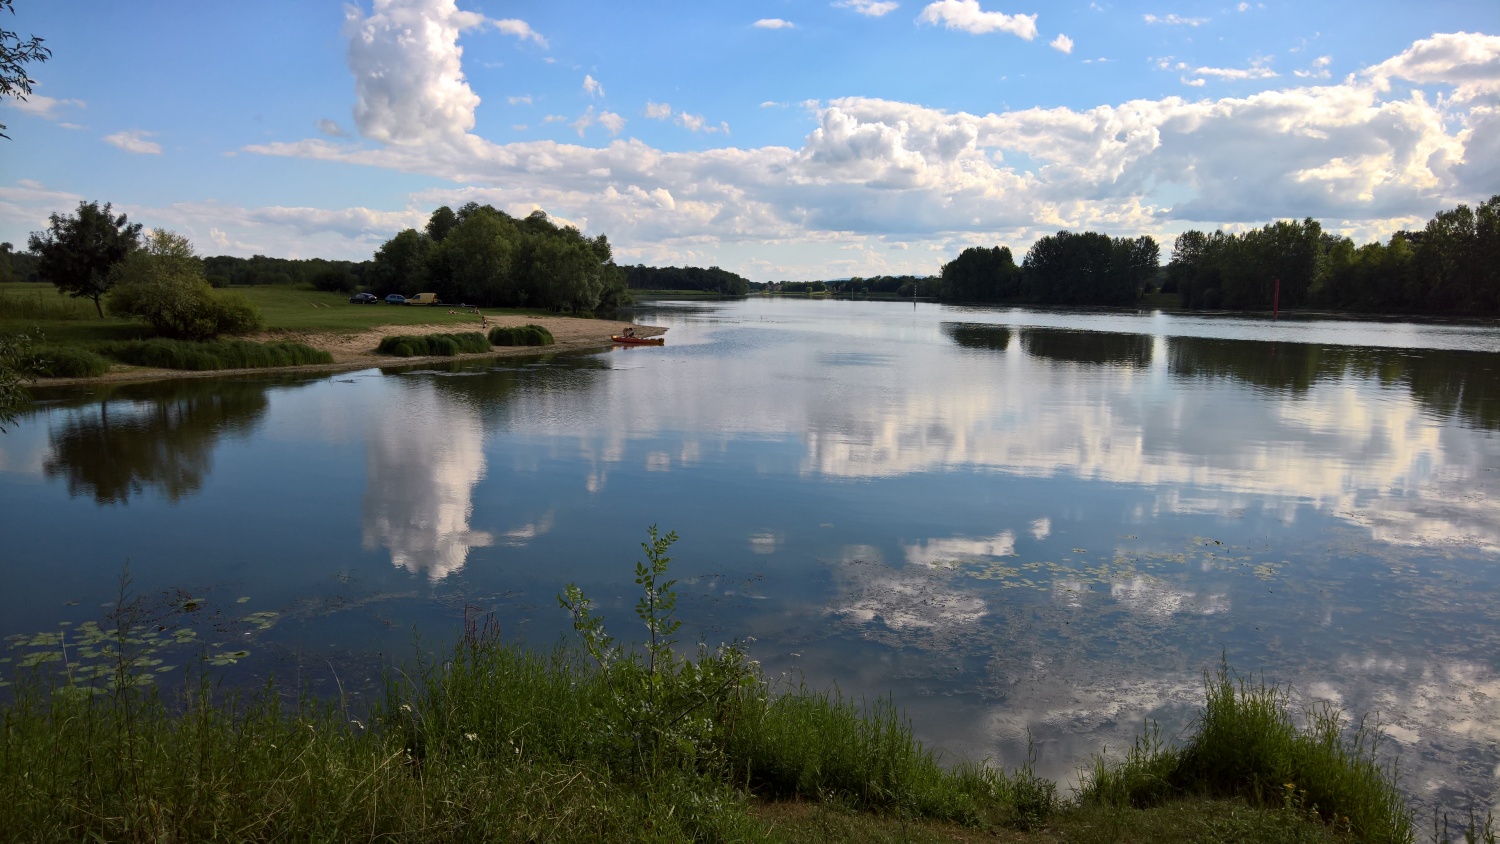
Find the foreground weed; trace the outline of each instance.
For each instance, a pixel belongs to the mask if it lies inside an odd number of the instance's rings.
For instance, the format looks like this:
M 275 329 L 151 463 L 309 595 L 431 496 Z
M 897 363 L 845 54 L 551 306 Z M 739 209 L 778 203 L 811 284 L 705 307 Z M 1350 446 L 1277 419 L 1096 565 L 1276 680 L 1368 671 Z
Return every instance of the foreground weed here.
M 1097 760 L 1079 796 L 1084 803 L 1121 807 L 1155 806 L 1184 793 L 1240 798 L 1260 806 L 1279 806 L 1291 814 L 1315 816 L 1330 827 L 1360 841 L 1407 844 L 1414 838 L 1411 814 L 1397 787 L 1395 768 L 1378 762 L 1378 731 L 1361 724 L 1350 731 L 1340 711 L 1326 706 L 1309 711 L 1304 727 L 1298 728 L 1290 717 L 1287 688 L 1237 678 L 1222 661 L 1215 675 L 1205 674 L 1205 706 L 1197 721 L 1196 732 L 1182 748 L 1164 747 L 1153 725 L 1119 765 Z
M 1473 808 L 1469 810 L 1467 823 L 1455 830 L 1451 828 L 1449 815 L 1445 812 L 1440 818 L 1434 813 L 1431 835 L 1432 844 L 1496 844 L 1497 838 L 1493 813 L 1487 811 L 1482 820 Z
M 675 618 L 677 599 L 675 582 L 666 577 L 671 559 L 666 552 L 678 538 L 674 531 L 662 536 L 654 525 L 648 529 L 649 542 L 641 543 L 648 561 L 635 563 L 635 582 L 642 592 L 634 611 L 648 631 L 643 652 L 622 649 L 606 631 L 603 618 L 595 614 L 591 602 L 574 583 L 567 585 L 558 603 L 572 615 L 574 629 L 609 691 L 610 715 L 605 732 L 619 750 L 629 755 L 637 769 L 654 778 L 670 768 L 707 771 L 722 767 L 723 733 L 734 731 L 738 695 L 755 685 L 756 676 L 739 643 L 721 645 L 716 651 L 700 644 L 697 661 L 678 657 L 673 648 L 682 622 Z

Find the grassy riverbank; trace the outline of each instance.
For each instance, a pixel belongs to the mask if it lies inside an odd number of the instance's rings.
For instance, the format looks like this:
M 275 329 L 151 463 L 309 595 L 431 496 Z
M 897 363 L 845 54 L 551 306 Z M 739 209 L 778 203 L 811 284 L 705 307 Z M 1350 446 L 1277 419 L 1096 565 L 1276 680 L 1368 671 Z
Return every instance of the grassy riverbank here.
M 450 306 L 351 305 L 346 294 L 303 289 L 290 286 L 259 286 L 235 289 L 249 300 L 263 319 L 267 332 L 309 332 L 362 331 L 385 326 L 444 324 L 475 326 L 479 318 L 472 313 L 449 313 Z M 90 301 L 61 296 L 53 285 L 34 283 L 0 283 L 0 332 L 41 332 L 49 342 L 64 344 L 89 344 L 148 337 L 149 329 L 139 321 L 114 316 L 99 317 Z M 539 311 L 504 311 L 504 313 L 543 314 Z M 486 313 L 501 313 L 493 308 Z
M 279 368 L 351 368 L 379 365 L 390 357 L 376 351 L 381 339 L 397 336 L 485 337 L 478 330 L 490 325 L 506 336 L 489 338 L 494 346 L 554 345 L 536 337 L 523 343 L 505 334 L 529 325 L 551 337 L 559 351 L 609 346 L 610 336 L 630 327 L 630 323 L 522 309 L 474 311 L 445 306 L 352 305 L 344 295 L 285 286 L 247 288 L 242 291 L 261 316 L 265 327 L 251 336 L 206 343 L 154 339 L 143 323 L 116 317 L 99 318 L 90 302 L 59 296 L 51 285 L 0 283 L 0 336 L 24 335 L 29 341 L 28 370 L 44 379 L 136 380 L 178 376 L 189 371 Z M 527 349 L 459 345 L 433 353 L 432 358 L 459 352 L 474 355 L 526 353 Z M 407 355 L 421 355 L 415 348 L 420 342 L 408 344 Z
M 543 653 L 502 642 L 493 618 L 470 617 L 453 653 L 391 670 L 383 699 L 367 711 L 352 711 L 341 701 L 219 691 L 205 673 L 166 690 L 150 680 L 177 676 L 160 658 L 164 632 L 155 618 L 142 625 L 124 591 L 108 628 L 37 638 L 0 714 L 0 836 L 15 841 L 763 841 L 1410 842 L 1414 828 L 1388 769 L 1376 763 L 1369 743 L 1328 712 L 1296 728 L 1281 689 L 1235 681 L 1226 667 L 1206 680 L 1206 703 L 1194 735 L 1181 747 L 1163 747 L 1149 733 L 1124 760 L 1098 763 L 1072 800 L 1018 759 L 1007 768 L 981 760 L 941 759 L 914 738 L 912 724 L 887 701 L 854 701 L 833 693 L 770 681 L 739 646 L 700 647 L 690 660 L 675 650 L 675 596 L 665 553 L 675 537 L 653 532 L 634 574 L 642 593 L 635 612 L 649 635 L 639 647 L 617 646 L 587 597 L 570 585 L 559 599 L 574 619 L 575 642 Z
M 947 768 L 911 737 L 911 725 L 887 705 L 867 706 L 803 688 L 774 690 L 752 670 L 719 652 L 698 660 L 707 674 L 745 669 L 732 694 L 704 697 L 705 707 L 674 723 L 642 697 L 622 697 L 622 681 L 572 649 L 536 655 L 472 632 L 450 657 L 394 674 L 387 700 L 372 713 L 347 712 L 334 702 L 278 700 L 274 695 L 220 696 L 207 681 L 162 693 L 105 683 L 98 694 L 26 683 L 0 717 L 0 827 L 14 841 L 212 841 L 331 840 L 464 841 L 1216 841 L 1307 842 L 1412 840 L 1397 815 L 1367 834 L 1321 823 L 1298 798 L 1216 797 L 1205 785 L 1139 808 L 1090 788 L 1077 802 L 1058 801 L 1053 785 L 1022 768 L 1006 771 L 970 762 Z

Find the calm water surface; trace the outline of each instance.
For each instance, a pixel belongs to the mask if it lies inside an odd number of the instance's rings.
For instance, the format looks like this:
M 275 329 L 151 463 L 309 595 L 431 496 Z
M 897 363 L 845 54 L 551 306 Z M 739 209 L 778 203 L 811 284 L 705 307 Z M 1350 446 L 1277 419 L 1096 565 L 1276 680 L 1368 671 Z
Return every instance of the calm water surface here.
M 247 650 L 231 676 L 275 676 L 319 689 L 367 689 L 383 665 L 450 642 L 467 605 L 495 612 L 508 637 L 547 647 L 567 629 L 554 596 L 571 580 L 598 599 L 616 635 L 634 636 L 630 568 L 650 523 L 683 535 L 673 552 L 687 639 L 745 638 L 769 672 L 905 705 L 925 740 L 951 755 L 1017 764 L 1032 731 L 1042 772 L 1067 781 L 1093 751 L 1123 749 L 1148 717 L 1175 735 L 1201 702 L 1202 673 L 1225 655 L 1236 669 L 1292 685 L 1298 706 L 1325 700 L 1380 720 L 1413 797 L 1457 807 L 1500 805 L 1500 329 L 1440 324 L 1203 318 L 1142 313 L 970 309 L 926 305 L 754 299 L 746 302 L 661 304 L 640 310 L 637 321 L 670 327 L 666 347 L 422 369 L 378 369 L 313 378 L 203 381 L 52 392 L 0 440 L 0 636 L 64 630 L 105 614 L 127 562 L 135 591 L 167 608 L 198 600 L 170 623 L 197 625 L 203 636 L 175 658 Z M 29 651 L 12 646 L 10 669 Z

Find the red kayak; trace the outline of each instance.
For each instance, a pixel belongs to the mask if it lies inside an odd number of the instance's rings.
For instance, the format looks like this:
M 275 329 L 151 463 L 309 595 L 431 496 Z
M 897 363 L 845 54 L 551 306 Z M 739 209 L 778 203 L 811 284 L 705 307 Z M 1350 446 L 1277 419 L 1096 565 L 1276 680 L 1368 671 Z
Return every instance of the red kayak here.
M 664 338 L 660 337 L 641 337 L 626 335 L 613 335 L 612 340 L 616 343 L 630 345 L 664 345 Z

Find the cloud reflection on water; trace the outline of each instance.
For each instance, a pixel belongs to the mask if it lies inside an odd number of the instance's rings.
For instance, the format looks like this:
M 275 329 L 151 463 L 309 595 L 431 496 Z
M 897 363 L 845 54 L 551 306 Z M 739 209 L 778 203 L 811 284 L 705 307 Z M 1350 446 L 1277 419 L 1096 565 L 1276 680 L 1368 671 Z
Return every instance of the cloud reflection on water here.
M 478 413 L 468 405 L 446 399 L 426 382 L 409 382 L 404 401 L 394 402 L 370 420 L 366 437 L 367 486 L 363 506 L 363 544 L 368 550 L 381 546 L 388 548 L 394 565 L 437 582 L 464 567 L 471 548 L 494 544 L 493 534 L 471 528 L 474 488 L 485 476 L 487 466 L 483 446 L 483 428 Z M 507 542 L 518 538 L 507 533 Z

